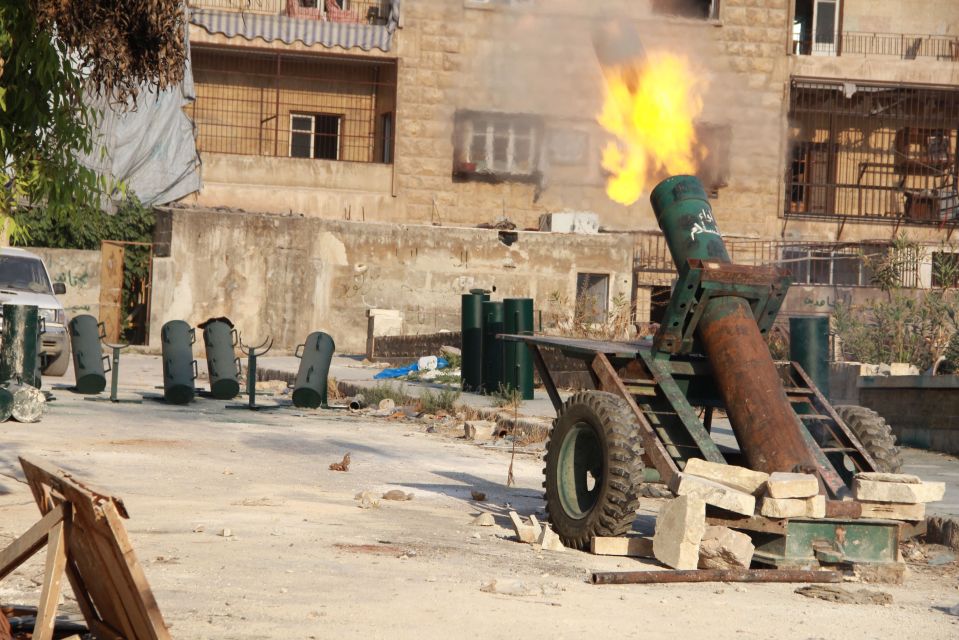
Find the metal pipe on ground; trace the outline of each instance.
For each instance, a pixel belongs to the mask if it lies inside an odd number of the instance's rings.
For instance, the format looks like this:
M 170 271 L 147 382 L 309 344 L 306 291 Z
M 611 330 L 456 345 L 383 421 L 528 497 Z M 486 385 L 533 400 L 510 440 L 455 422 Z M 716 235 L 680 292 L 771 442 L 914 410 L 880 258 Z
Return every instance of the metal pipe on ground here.
M 76 392 L 83 394 L 97 394 L 103 391 L 106 386 L 104 359 L 101 343 L 103 337 L 102 326 L 93 315 L 83 314 L 71 319 L 68 325 L 74 368 Z
M 816 469 L 816 462 L 800 431 L 802 427 L 791 406 L 748 301 L 741 297 L 729 295 L 708 299 L 697 328 L 697 335 L 710 362 L 716 384 L 724 401 L 732 428 L 750 468 L 766 472 Z M 726 263 L 731 262 L 721 235 L 717 227 L 705 192 L 699 180 L 692 176 L 674 176 L 661 182 L 651 193 L 651 203 L 679 273 L 686 274 L 689 258 Z
M 29 305 L 3 304 L 2 308 L 3 316 L 3 324 L 0 342 L 4 346 L 0 351 L 0 381 L 14 380 L 37 388 L 41 387 L 40 366 L 40 340 L 41 326 L 37 306 Z
M 367 403 L 364 396 L 362 394 L 358 394 L 349 400 L 348 405 L 349 409 L 354 411 L 362 409 L 367 407 Z
M 203 335 L 211 395 L 217 399 L 229 400 L 237 396 L 240 390 L 239 376 L 240 370 L 240 364 L 235 352 L 238 339 L 237 333 L 233 323 L 226 317 L 209 319 L 198 326 L 203 330 Z
M 701 570 L 691 570 L 645 571 L 621 572 L 596 572 L 591 575 L 591 584 L 649 584 L 703 582 L 743 582 L 766 583 L 838 583 L 843 581 L 842 573 L 836 571 L 808 570 L 761 569 Z
M 192 345 L 195 341 L 195 330 L 182 320 L 172 320 L 164 324 L 161 330 L 161 340 L 164 387 L 164 399 L 170 404 L 186 404 L 194 400 L 195 392 L 196 362 L 193 358 Z
M 294 385 L 292 399 L 294 406 L 302 408 L 313 408 L 326 407 L 328 403 L 328 374 L 333 354 L 335 350 L 335 344 L 331 336 L 323 332 L 310 333 L 304 344 L 298 346 L 295 355 L 301 359 Z

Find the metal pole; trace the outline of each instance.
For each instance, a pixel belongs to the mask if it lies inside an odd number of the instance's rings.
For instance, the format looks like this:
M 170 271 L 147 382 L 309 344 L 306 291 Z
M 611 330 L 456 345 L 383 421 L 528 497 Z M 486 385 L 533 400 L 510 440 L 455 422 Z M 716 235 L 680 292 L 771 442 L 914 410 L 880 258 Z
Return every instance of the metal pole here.
M 120 357 L 120 352 L 124 346 L 112 346 L 112 360 L 111 383 L 111 387 L 110 400 L 113 402 L 118 402 L 118 377 Z
M 748 301 L 742 297 L 728 295 L 709 299 L 697 327 L 698 337 L 710 362 L 714 377 L 738 442 L 751 469 L 767 472 L 792 471 L 798 468 L 817 469 L 817 464 L 800 431 L 802 427 L 785 393 L 777 370 Z M 697 259 L 725 263 L 731 262 L 721 235 L 715 223 L 706 194 L 699 180 L 691 176 L 675 176 L 660 183 L 651 193 L 651 203 L 677 268 L 682 276 L 688 271 L 688 259 Z
M 745 582 L 768 583 L 842 583 L 843 575 L 836 571 L 808 570 L 760 570 L 734 569 L 732 570 L 679 570 L 657 571 L 607 572 L 597 572 L 592 574 L 591 579 L 592 584 L 645 584 L 703 582 Z

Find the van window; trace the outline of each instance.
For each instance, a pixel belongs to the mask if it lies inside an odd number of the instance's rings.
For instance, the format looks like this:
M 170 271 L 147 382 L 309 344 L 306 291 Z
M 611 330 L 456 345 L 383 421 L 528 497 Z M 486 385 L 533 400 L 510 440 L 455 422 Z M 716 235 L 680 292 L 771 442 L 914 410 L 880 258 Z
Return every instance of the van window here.
M 19 256 L 0 255 L 0 289 L 5 289 L 27 291 L 38 293 L 52 294 L 52 288 L 41 260 Z

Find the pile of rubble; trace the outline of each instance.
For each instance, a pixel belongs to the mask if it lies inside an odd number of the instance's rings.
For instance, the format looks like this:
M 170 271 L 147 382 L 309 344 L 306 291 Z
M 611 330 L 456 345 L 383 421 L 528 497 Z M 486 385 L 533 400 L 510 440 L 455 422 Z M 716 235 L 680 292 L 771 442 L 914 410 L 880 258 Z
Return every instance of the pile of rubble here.
M 826 497 L 819 494 L 819 483 L 814 475 L 798 473 L 762 473 L 739 467 L 691 459 L 683 472 L 676 476 L 670 487 L 677 496 L 663 505 L 658 516 L 652 546 L 653 557 L 673 569 L 722 569 L 749 568 L 755 547 L 748 535 L 725 526 L 707 526 L 706 505 L 734 514 L 775 519 L 797 518 L 818 519 L 827 517 Z M 861 517 L 918 522 L 924 518 L 926 503 L 941 500 L 945 490 L 944 483 L 923 482 L 914 475 L 881 473 L 859 473 L 853 481 L 854 498 L 861 507 Z

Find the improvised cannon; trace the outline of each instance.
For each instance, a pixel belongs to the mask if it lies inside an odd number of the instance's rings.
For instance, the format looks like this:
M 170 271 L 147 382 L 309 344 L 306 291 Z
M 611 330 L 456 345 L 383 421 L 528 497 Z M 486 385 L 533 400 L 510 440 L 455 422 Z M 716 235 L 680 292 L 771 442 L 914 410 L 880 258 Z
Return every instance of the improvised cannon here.
M 617 342 L 506 334 L 503 340 L 526 343 L 557 414 L 546 448 L 544 471 L 547 507 L 552 525 L 567 547 L 587 548 L 592 537 L 622 535 L 633 527 L 642 482 L 656 474 L 668 485 L 691 458 L 739 465 L 765 472 L 800 471 L 817 475 L 828 506 L 826 520 L 790 519 L 773 523 L 758 517 L 729 517 L 714 513 L 709 520 L 757 533 L 755 560 L 777 566 L 807 566 L 820 560 L 895 563 L 901 523 L 860 519 L 850 489 L 853 474 L 862 471 L 899 471 L 877 462 L 854 432 L 796 362 L 774 363 L 764 337 L 773 325 L 791 283 L 788 272 L 777 267 L 732 265 L 700 181 L 691 176 L 675 176 L 660 183 L 650 195 L 653 207 L 679 275 L 662 322 L 651 342 Z M 543 348 L 557 349 L 586 363 L 595 389 L 575 393 L 563 403 L 541 352 Z M 738 448 L 719 448 L 711 433 L 713 413 L 722 410 L 728 417 Z

